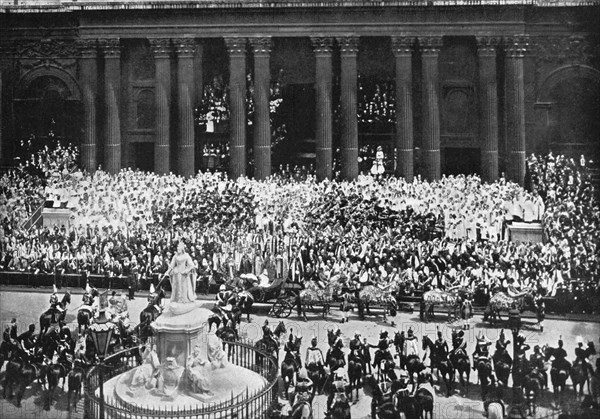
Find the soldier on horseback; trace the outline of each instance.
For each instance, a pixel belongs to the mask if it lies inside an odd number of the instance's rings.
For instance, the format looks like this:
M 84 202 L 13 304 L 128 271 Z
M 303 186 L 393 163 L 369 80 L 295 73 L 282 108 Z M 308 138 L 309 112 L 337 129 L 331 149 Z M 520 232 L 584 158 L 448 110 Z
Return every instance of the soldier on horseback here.
M 449 348 L 447 342 L 443 337 L 442 331 L 437 330 L 437 338 L 434 344 L 434 356 L 430 366 L 433 368 L 438 368 L 439 363 L 444 360 L 448 359 L 449 352 Z
M 419 357 L 418 342 L 418 338 L 414 334 L 412 328 L 409 328 L 407 332 L 407 336 L 404 342 L 404 347 L 403 349 L 404 355 L 407 359 L 411 356 L 415 356 Z
M 355 331 L 354 338 L 350 340 L 349 344 L 349 348 L 351 352 L 355 353 L 358 358 L 360 358 L 362 366 L 363 373 L 366 374 L 366 364 L 364 354 L 365 350 L 369 350 L 365 346 L 361 339 L 361 335 L 359 331 Z
M 548 378 L 544 363 L 544 356 L 539 345 L 534 345 L 534 352 L 530 355 L 529 362 L 533 373 L 541 374 L 543 378 L 543 387 L 547 387 L 548 383 Z
M 583 339 L 581 336 L 577 336 L 576 341 L 578 345 L 575 349 L 575 354 L 576 358 L 572 366 L 582 365 L 588 372 L 588 376 L 592 377 L 593 373 L 593 369 L 587 358 L 590 354 L 589 348 L 583 349 Z
M 563 340 L 559 338 L 558 344 L 558 348 L 554 349 L 552 355 L 554 359 L 552 363 L 552 369 L 557 370 L 564 370 L 569 371 L 571 366 L 569 362 L 566 360 L 567 354 L 563 347 Z
M 368 345 L 374 348 L 378 348 L 375 354 L 374 361 L 372 365 L 375 369 L 382 360 L 386 360 L 387 359 L 393 361 L 393 357 L 389 350 L 390 344 L 393 342 L 389 339 L 387 330 L 381 330 L 380 337 L 379 341 L 377 345 Z
M 289 357 L 292 359 L 295 364 L 296 369 L 302 368 L 301 360 L 299 353 L 299 349 L 296 344 L 294 334 L 290 331 L 289 339 L 284 346 L 284 350 L 286 354 L 286 358 Z
M 50 297 L 50 307 L 51 309 L 53 322 L 57 319 L 57 313 L 59 317 L 62 312 L 64 312 L 64 310 L 61 305 L 58 298 L 58 293 L 55 285 L 54 284 L 53 288 L 53 292 Z
M 268 319 L 265 319 L 265 321 L 262 327 L 263 336 L 263 340 L 267 346 L 268 347 L 272 347 L 276 348 L 278 345 L 274 337 L 273 336 L 273 332 L 270 328 L 269 326 Z
M 35 333 L 35 324 L 30 324 L 27 331 L 18 336 L 17 340 L 23 349 L 27 354 L 32 355 L 38 340 L 38 336 Z
M 463 338 L 464 337 L 464 333 L 462 330 L 457 332 L 456 329 L 453 329 L 452 334 L 452 341 L 453 349 L 450 351 L 449 358 L 454 365 L 456 358 L 460 353 L 466 355 L 466 343 Z
M 489 349 L 488 349 L 491 344 L 491 342 L 484 336 L 482 331 L 480 331 L 477 337 L 477 341 L 475 350 L 472 355 L 473 359 L 473 369 L 475 372 L 477 364 L 480 360 L 483 361 L 489 361 Z

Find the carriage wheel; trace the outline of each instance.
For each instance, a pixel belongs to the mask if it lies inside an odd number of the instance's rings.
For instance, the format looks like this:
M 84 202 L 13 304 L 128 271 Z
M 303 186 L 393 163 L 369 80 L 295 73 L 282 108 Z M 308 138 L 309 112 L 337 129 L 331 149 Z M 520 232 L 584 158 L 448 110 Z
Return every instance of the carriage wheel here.
M 278 318 L 285 317 L 289 317 L 289 313 L 288 316 L 284 316 L 287 303 L 287 301 L 282 299 L 278 299 L 278 300 L 274 302 L 271 309 L 269 314 L 274 316 Z M 290 312 L 291 314 L 291 309 Z

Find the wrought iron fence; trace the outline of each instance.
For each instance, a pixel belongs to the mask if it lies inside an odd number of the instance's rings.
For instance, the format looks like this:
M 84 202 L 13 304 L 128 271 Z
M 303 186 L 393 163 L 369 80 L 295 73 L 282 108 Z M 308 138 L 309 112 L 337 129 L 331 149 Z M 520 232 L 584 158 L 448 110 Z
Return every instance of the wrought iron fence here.
M 248 390 L 244 393 L 237 395 L 232 394 L 230 399 L 217 403 L 207 403 L 200 407 L 173 409 L 155 409 L 142 406 L 134 406 L 126 405 L 113 397 L 105 395 L 104 406 L 104 418 L 135 419 L 173 418 L 188 419 L 254 418 L 267 418 L 270 410 L 276 398 L 278 369 L 276 360 L 270 355 L 255 348 L 251 341 L 225 342 L 232 347 L 230 362 L 238 366 L 250 369 L 266 379 L 266 384 L 260 389 L 254 392 Z M 101 383 L 101 377 L 99 368 L 103 368 L 102 380 L 105 382 L 139 365 L 139 355 L 140 347 L 125 350 L 105 358 L 104 366 L 99 365 L 92 367 L 86 376 L 84 383 L 85 400 L 84 405 L 84 418 L 94 419 L 101 416 L 101 400 L 97 393 Z

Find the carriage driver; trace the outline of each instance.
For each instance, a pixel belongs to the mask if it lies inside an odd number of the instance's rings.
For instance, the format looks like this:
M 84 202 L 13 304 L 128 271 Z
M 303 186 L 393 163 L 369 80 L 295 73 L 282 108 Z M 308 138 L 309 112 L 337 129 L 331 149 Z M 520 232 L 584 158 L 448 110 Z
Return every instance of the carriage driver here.
M 473 359 L 473 370 L 475 371 L 477 367 L 477 362 L 481 359 L 485 358 L 489 360 L 489 347 L 491 343 L 484 335 L 481 329 L 477 337 L 477 341 L 475 350 L 472 355 Z

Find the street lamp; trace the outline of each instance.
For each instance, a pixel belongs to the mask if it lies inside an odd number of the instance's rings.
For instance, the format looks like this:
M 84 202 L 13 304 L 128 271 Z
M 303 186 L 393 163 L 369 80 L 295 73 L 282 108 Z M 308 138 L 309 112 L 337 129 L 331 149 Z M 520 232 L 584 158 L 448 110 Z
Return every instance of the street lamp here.
M 519 334 L 522 324 L 521 316 L 518 309 L 511 309 L 509 312 L 509 327 L 511 328 L 513 339 L 513 369 L 512 373 L 513 381 L 513 396 L 512 405 L 507 418 L 520 418 L 525 419 L 521 406 L 522 392 L 520 379 L 515 379 L 515 370 L 514 366 L 518 357 L 517 348 L 517 343 Z
M 104 309 L 100 311 L 100 317 L 89 327 L 93 340 L 97 355 L 100 361 L 98 365 L 99 370 L 100 392 L 100 419 L 104 419 L 104 392 L 103 388 L 104 384 L 104 377 L 103 373 L 104 367 L 104 360 L 108 352 L 109 347 L 114 329 L 114 326 L 106 316 L 105 310 Z

